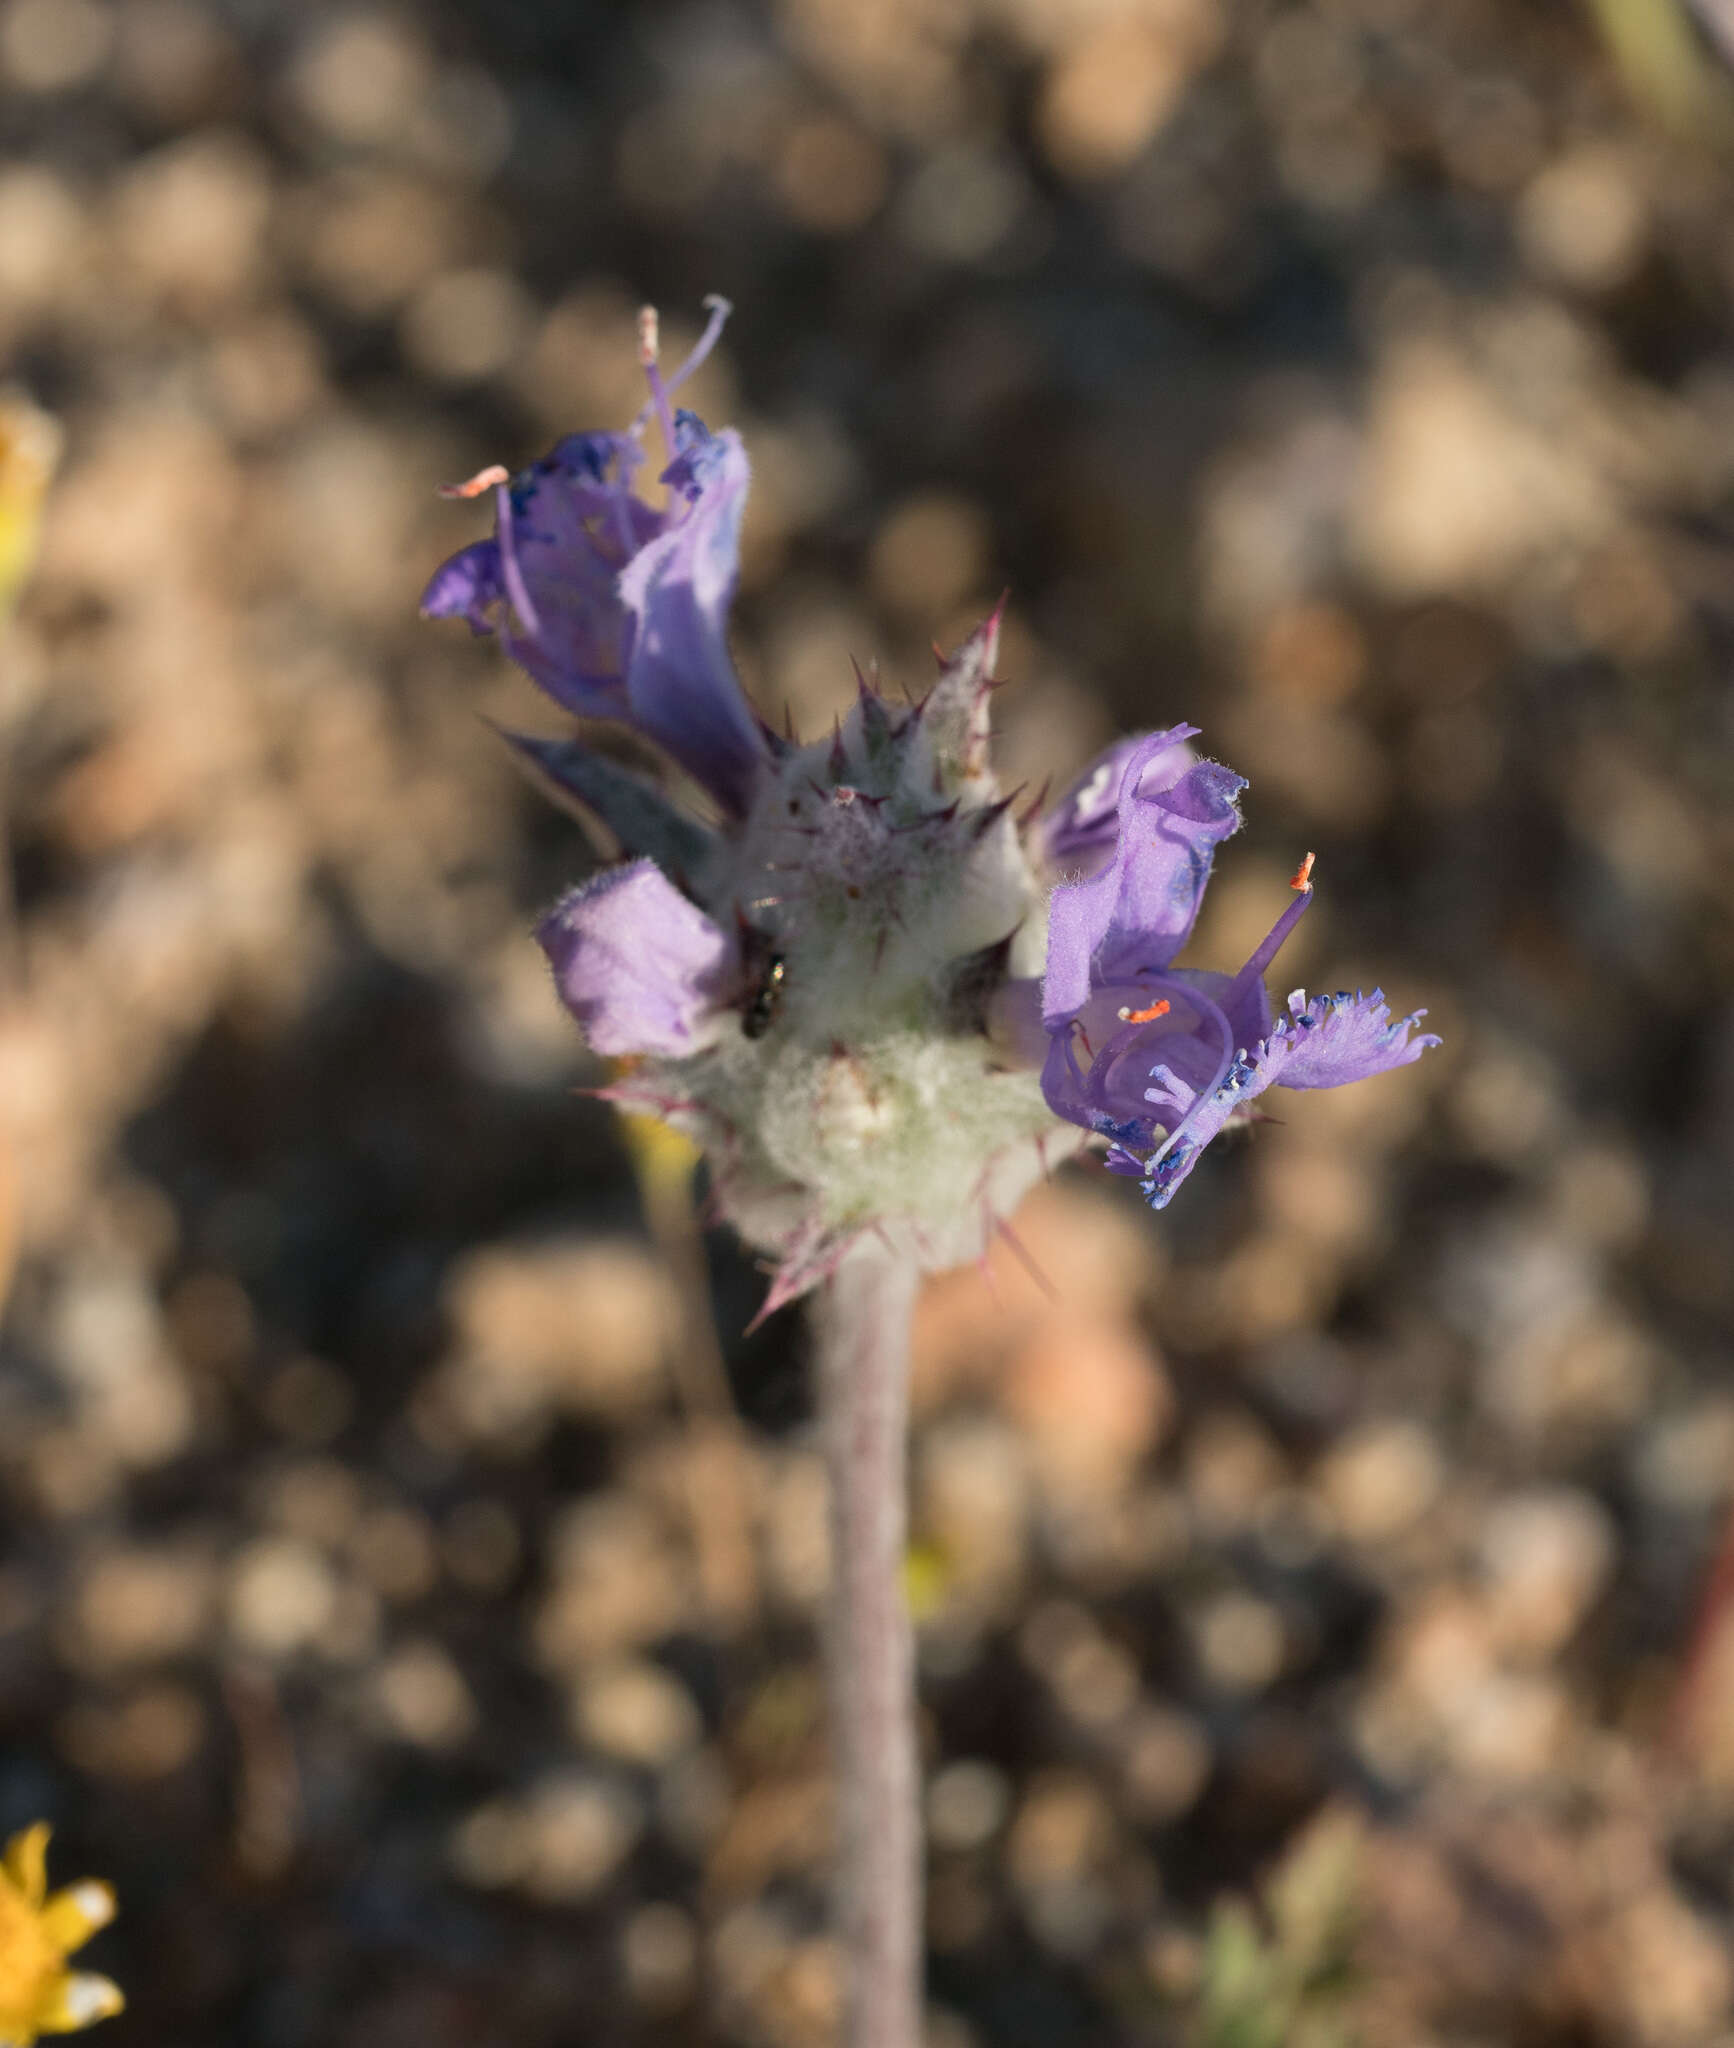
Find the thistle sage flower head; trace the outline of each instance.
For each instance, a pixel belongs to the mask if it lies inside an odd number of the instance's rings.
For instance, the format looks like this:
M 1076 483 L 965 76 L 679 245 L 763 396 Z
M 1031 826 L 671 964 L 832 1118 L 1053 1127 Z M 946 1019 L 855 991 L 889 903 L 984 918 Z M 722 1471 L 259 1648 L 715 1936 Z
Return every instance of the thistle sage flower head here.
M 1051 814 L 1016 816 L 988 761 L 997 612 L 948 658 L 922 701 L 895 704 L 859 675 L 856 703 L 829 736 L 804 745 L 775 733 L 752 713 L 728 656 L 726 630 L 748 474 L 741 439 L 674 410 L 669 395 L 713 344 L 728 307 L 719 301 L 694 358 L 664 382 L 648 313 L 640 351 L 652 398 L 627 431 L 572 436 L 515 478 L 491 469 L 456 493 L 495 492 L 496 532 L 450 559 L 430 582 L 423 609 L 496 634 L 536 682 L 569 711 L 628 724 L 686 770 L 715 803 L 707 822 L 579 738 L 507 737 L 535 775 L 602 821 L 624 857 L 554 905 L 538 929 L 561 995 L 596 1051 L 626 1064 L 608 1097 L 666 1119 L 709 1151 L 717 1209 L 778 1263 L 765 1312 L 825 1279 L 857 1239 L 872 1232 L 929 1269 L 976 1257 L 1030 1183 L 1067 1152 L 1106 1139 L 1111 1169 L 1140 1174 L 1152 1205 L 1163 1206 L 1207 1142 L 1269 1086 L 1330 1086 L 1415 1059 L 1427 1045 L 1372 998 L 1295 999 L 1276 1020 L 1261 975 L 1311 895 L 1305 891 L 1236 976 L 1178 968 L 1220 840 L 1239 828 L 1240 777 L 1193 754 L 1189 725 L 1118 743 Z M 635 490 L 653 420 L 665 443 L 660 507 Z

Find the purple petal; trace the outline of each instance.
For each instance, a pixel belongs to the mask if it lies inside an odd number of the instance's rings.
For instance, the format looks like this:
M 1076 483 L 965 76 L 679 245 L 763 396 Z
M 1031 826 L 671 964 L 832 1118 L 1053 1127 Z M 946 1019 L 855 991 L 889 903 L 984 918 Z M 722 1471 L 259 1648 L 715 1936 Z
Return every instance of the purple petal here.
M 744 814 L 767 751 L 735 674 L 726 643 L 726 617 L 738 578 L 738 541 L 748 481 L 748 464 L 739 436 L 730 429 L 712 437 L 690 413 L 680 415 L 681 452 L 662 478 L 681 502 L 664 531 L 637 553 L 620 578 L 620 596 L 628 619 L 624 676 L 633 719 L 731 810 Z
M 1163 1133 L 1172 1132 L 1221 1081 L 1233 1059 L 1234 1027 L 1217 996 L 1233 997 L 1238 1021 L 1268 1020 L 1268 1011 L 1241 999 L 1238 983 L 1225 976 L 1193 974 L 1147 978 L 1138 985 L 1100 990 L 1071 1023 L 1052 1036 L 1041 1080 L 1045 1097 L 1053 1112 L 1109 1140 L 1108 1170 L 1143 1175 Z M 1162 1015 L 1149 1017 L 1153 997 L 1159 998 Z
M 494 540 L 485 540 L 466 547 L 445 561 L 431 578 L 422 597 L 420 609 L 423 617 L 462 616 L 478 635 L 493 630 L 493 610 L 503 595 L 498 548 Z
M 1392 1023 L 1381 989 L 1369 996 L 1340 992 L 1306 1001 L 1303 990 L 1288 996 L 1288 1016 L 1279 1027 L 1286 1033 L 1290 1049 L 1281 1073 L 1281 1086 L 1294 1089 L 1335 1087 L 1413 1063 L 1427 1049 L 1442 1043 L 1435 1033 L 1409 1034 L 1424 1010 Z
M 566 897 L 540 925 L 536 934 L 549 958 L 561 998 L 580 1023 L 593 1050 L 607 1057 L 655 1054 L 678 1059 L 701 1049 L 715 1036 L 720 1014 L 715 993 L 729 970 L 732 948 L 722 932 L 669 882 L 651 860 L 608 870 Z
M 1143 787 L 1145 770 L 1196 730 L 1184 726 L 1146 737 L 1124 765 L 1118 799 L 1118 839 L 1112 861 L 1083 881 L 1057 886 L 1051 899 L 1043 1019 L 1052 1030 L 1081 1009 L 1093 988 L 1164 971 L 1191 934 L 1218 842 L 1241 824 L 1235 800 L 1245 781 L 1217 763 L 1197 763 L 1164 788 Z
M 1409 1064 L 1440 1040 L 1431 1033 L 1410 1037 L 1414 1016 L 1393 1023 L 1379 991 L 1369 997 L 1341 992 L 1307 1001 L 1299 991 L 1289 998 L 1288 1013 L 1250 1054 L 1240 1051 L 1208 1099 L 1195 1108 L 1152 1163 L 1142 1187 L 1153 1209 L 1165 1208 L 1199 1156 L 1227 1123 L 1272 1085 L 1305 1088 L 1341 1085 Z
M 509 518 L 503 517 L 496 545 L 510 548 L 512 560 L 501 569 L 515 568 L 534 618 L 520 617 L 507 643 L 513 656 L 552 697 L 578 714 L 624 717 L 629 709 L 624 673 L 624 648 L 628 627 L 618 588 L 622 570 L 662 529 L 662 517 L 634 495 L 629 479 L 640 458 L 637 444 L 625 435 L 571 435 L 511 482 Z
M 663 527 L 662 517 L 633 495 L 630 478 L 642 455 L 629 435 L 569 435 L 500 491 L 496 536 L 459 552 L 437 571 L 423 598 L 424 615 L 466 617 L 475 632 L 497 631 L 511 654 L 552 697 L 579 715 L 626 716 L 622 650 L 627 625 L 617 588 L 621 569 Z
M 1135 735 L 1117 742 L 1097 759 L 1062 800 L 1041 821 L 1034 851 L 1046 871 L 1064 870 L 1073 879 L 1091 874 L 1112 854 L 1119 830 L 1119 799 L 1126 766 L 1146 746 L 1148 735 Z M 1147 759 L 1140 785 L 1147 791 L 1171 785 L 1195 759 L 1186 741 L 1197 729 L 1177 726 L 1166 736 L 1173 745 Z

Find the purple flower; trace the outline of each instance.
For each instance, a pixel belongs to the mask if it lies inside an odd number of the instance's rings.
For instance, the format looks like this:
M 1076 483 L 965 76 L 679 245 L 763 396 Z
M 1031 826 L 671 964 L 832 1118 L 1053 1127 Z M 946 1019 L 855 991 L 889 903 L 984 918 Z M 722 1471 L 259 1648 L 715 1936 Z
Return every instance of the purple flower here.
M 1294 879 L 1297 896 L 1234 976 L 1172 965 L 1192 931 L 1218 843 L 1239 828 L 1240 777 L 1212 762 L 1195 762 L 1184 744 L 1196 729 L 1182 726 L 1112 748 L 1044 828 L 1050 856 L 1086 869 L 1052 891 L 1041 1008 L 1048 1043 L 1041 1084 L 1054 1113 L 1107 1139 L 1109 1170 L 1138 1177 L 1152 1207 L 1165 1207 L 1207 1144 L 1269 1087 L 1328 1088 L 1411 1063 L 1439 1039 L 1410 1033 L 1421 1012 L 1393 1023 L 1381 995 L 1289 996 L 1288 1014 L 1276 1020 L 1262 977 L 1311 901 L 1311 857 Z
M 734 950 L 722 931 L 665 878 L 653 861 L 645 859 L 607 870 L 565 897 L 538 927 L 537 936 L 549 958 L 561 998 L 583 1028 L 593 1051 L 609 1057 L 645 1055 L 685 1059 L 713 1041 L 723 1025 L 717 996 L 734 968 Z
M 573 434 L 514 478 L 492 469 L 455 491 L 466 496 L 493 487 L 497 510 L 495 536 L 464 548 L 435 571 L 422 600 L 424 616 L 463 616 L 477 633 L 493 632 L 540 686 L 571 712 L 628 722 L 661 746 L 734 816 L 745 813 L 768 755 L 768 740 L 746 701 L 728 654 L 725 623 L 738 575 L 738 540 L 748 481 L 746 453 L 733 429 L 712 435 L 691 412 L 674 413 L 668 396 L 708 354 L 727 314 L 726 302 L 714 301 L 711 322 L 694 355 L 666 384 L 656 372 L 653 335 L 641 352 L 671 459 L 659 477 L 669 501 L 659 510 L 638 497 L 633 481 L 644 460 L 641 419 L 628 432 Z

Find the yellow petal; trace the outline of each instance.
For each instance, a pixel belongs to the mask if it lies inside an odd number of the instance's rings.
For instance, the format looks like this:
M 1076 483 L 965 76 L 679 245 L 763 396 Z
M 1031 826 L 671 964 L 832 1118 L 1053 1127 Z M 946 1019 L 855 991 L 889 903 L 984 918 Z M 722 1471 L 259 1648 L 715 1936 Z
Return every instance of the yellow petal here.
M 90 1973 L 68 1973 L 57 1983 L 37 2017 L 37 2026 L 42 2033 L 64 2033 L 82 2029 L 123 2010 L 125 2001 L 119 1987 L 105 1977 Z
M 16 390 L 0 390 L 0 622 L 9 616 L 30 572 L 37 550 L 43 501 L 61 452 L 60 425 Z
M 57 1892 L 48 1899 L 42 1910 L 42 1928 L 60 1954 L 65 1955 L 76 1949 L 114 1918 L 116 1910 L 115 1894 L 111 1886 L 100 1880 L 88 1879 Z
M 692 1174 L 702 1154 L 693 1141 L 658 1118 L 634 1112 L 623 1112 L 621 1120 L 635 1167 L 648 1195 L 654 1198 L 668 1188 L 689 1187 Z
M 31 1906 L 40 1906 L 47 1895 L 46 1852 L 52 1830 L 48 1822 L 38 1822 L 11 1838 L 4 1853 L 3 1866 L 5 1875 Z

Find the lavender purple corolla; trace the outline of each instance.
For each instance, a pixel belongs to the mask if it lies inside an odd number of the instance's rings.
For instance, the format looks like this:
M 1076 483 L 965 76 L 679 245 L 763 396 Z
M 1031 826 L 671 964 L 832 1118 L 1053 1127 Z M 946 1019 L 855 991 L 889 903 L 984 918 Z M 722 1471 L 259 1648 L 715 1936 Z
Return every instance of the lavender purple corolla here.
M 1052 891 L 1041 1020 L 1049 1042 L 1042 1075 L 1045 1096 L 1056 1113 L 1107 1140 L 1109 1170 L 1137 1176 L 1152 1208 L 1165 1207 L 1207 1144 L 1272 1085 L 1303 1089 L 1338 1086 L 1411 1063 L 1439 1039 L 1412 1031 L 1422 1011 L 1394 1023 L 1381 994 L 1291 995 L 1282 1017 L 1275 1017 L 1263 976 L 1312 900 L 1311 856 L 1295 876 L 1296 897 L 1235 975 L 1173 966 L 1192 933 L 1219 841 L 1238 830 L 1241 778 L 1216 763 L 1193 761 L 1186 745 L 1197 730 L 1184 724 L 1113 751 L 1048 823 L 1047 856 L 1086 870 Z

